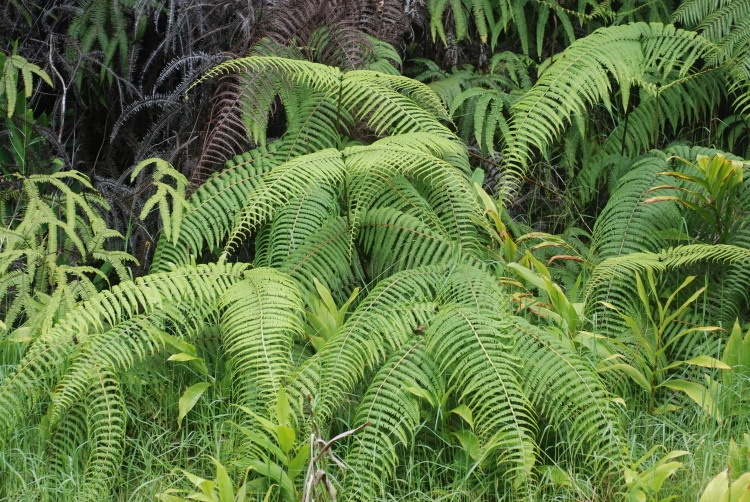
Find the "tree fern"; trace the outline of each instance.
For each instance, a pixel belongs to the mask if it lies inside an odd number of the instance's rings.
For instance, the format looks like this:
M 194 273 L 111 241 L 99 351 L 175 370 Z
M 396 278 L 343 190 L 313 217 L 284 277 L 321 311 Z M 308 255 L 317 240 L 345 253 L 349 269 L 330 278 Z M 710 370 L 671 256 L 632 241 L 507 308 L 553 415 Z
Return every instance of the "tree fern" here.
M 449 159 L 462 168 L 467 161 L 460 148 L 450 140 L 423 133 L 415 133 L 383 139 L 369 146 L 353 146 L 342 150 L 328 149 L 295 158 L 242 185 L 246 191 L 243 206 L 237 206 L 241 188 L 238 183 L 225 184 L 227 178 L 238 176 L 239 172 L 232 168 L 224 175 L 218 176 L 195 195 L 200 201 L 191 202 L 193 208 L 182 225 L 181 238 L 191 249 L 202 250 L 205 231 L 199 229 L 210 224 L 209 244 L 229 233 L 224 256 L 236 250 L 246 235 L 257 231 L 261 225 L 285 214 L 290 210 L 314 211 L 317 205 L 301 206 L 295 210 L 293 204 L 301 195 L 325 189 L 335 189 L 345 186 L 344 203 L 347 208 L 347 220 L 351 229 L 350 248 L 364 211 L 378 199 L 381 192 L 389 187 L 389 179 L 403 175 L 413 182 L 440 189 L 431 191 L 427 203 L 431 208 L 433 222 L 439 222 L 446 236 L 466 246 L 475 245 L 480 238 L 476 226 L 482 221 L 480 210 L 470 193 L 467 180 L 461 172 L 441 158 Z M 162 240 L 163 251 L 158 251 L 154 263 L 159 264 L 163 253 L 173 253 L 172 249 L 185 247 L 179 243 L 175 247 Z M 310 213 L 304 219 L 326 219 L 325 213 Z M 214 183 L 218 187 L 226 185 L 228 192 L 218 191 L 213 201 Z M 187 258 L 182 250 L 183 261 Z

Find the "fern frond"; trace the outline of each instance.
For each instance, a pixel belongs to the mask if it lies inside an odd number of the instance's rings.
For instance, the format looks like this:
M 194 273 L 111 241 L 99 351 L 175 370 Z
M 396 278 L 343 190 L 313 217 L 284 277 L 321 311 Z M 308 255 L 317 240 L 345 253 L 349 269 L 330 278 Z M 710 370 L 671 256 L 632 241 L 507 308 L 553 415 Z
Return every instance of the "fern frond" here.
M 331 293 L 342 294 L 345 298 L 356 285 L 364 283 L 365 275 L 359 265 L 360 261 L 356 250 L 350 248 L 351 229 L 342 217 L 334 217 L 324 222 L 317 231 L 306 238 L 305 242 L 288 255 L 284 261 L 277 266 L 279 270 L 289 274 L 293 278 L 303 287 L 309 291 L 315 291 L 315 280 L 320 281 Z
M 256 237 L 256 252 L 254 265 L 276 267 L 332 218 L 339 215 L 338 194 L 331 186 L 322 186 L 315 190 L 301 194 L 279 213 L 270 224 L 264 227 L 265 233 L 264 238 Z
M 0 387 L 0 417 L 2 424 L 0 431 L 0 444 L 4 444 L 17 422 L 45 393 L 49 386 L 66 368 L 64 362 L 78 346 L 96 333 L 117 325 L 136 315 L 146 315 L 162 308 L 168 303 L 191 302 L 198 306 L 202 303 L 210 304 L 218 301 L 218 296 L 234 282 L 239 280 L 246 265 L 236 265 L 187 267 L 162 274 L 154 274 L 116 286 L 95 296 L 77 307 L 52 329 L 39 335 L 27 350 L 21 363 L 5 376 Z
M 147 314 L 136 315 L 107 329 L 92 333 L 85 338 L 76 336 L 74 342 L 76 346 L 68 357 L 73 362 L 66 368 L 65 373 L 56 386 L 56 391 L 50 403 L 48 414 L 50 426 L 54 428 L 72 408 L 86 398 L 85 393 L 88 387 L 96 376 L 97 371 L 112 371 L 122 373 L 132 369 L 135 363 L 167 347 L 170 338 L 163 330 L 168 322 L 185 339 L 192 339 L 204 326 L 205 320 L 211 314 L 212 304 L 179 304 L 173 305 L 164 305 L 160 308 Z
M 675 132 L 685 125 L 701 121 L 708 112 L 716 109 L 728 93 L 728 82 L 725 74 L 717 71 L 701 73 L 690 79 L 677 81 L 676 85 L 665 88 L 659 92 L 658 96 L 652 96 L 642 90 L 638 106 L 627 113 L 626 118 L 613 129 L 609 133 L 604 143 L 593 156 L 585 161 L 577 179 L 581 200 L 588 202 L 596 191 L 599 180 L 606 177 L 605 166 L 610 163 L 618 162 L 620 155 L 632 160 L 654 146 L 655 133 L 661 133 L 668 126 Z M 660 130 L 654 130 L 655 124 Z
M 652 188 L 661 184 L 663 177 L 660 173 L 667 169 L 665 156 L 653 154 L 635 162 L 628 173 L 622 177 L 604 209 L 595 224 L 591 247 L 591 254 L 598 259 L 605 259 L 635 252 L 646 251 L 656 252 L 668 246 L 667 238 L 676 236 L 670 235 L 675 229 L 679 229 L 680 213 L 676 203 L 667 201 L 656 204 L 643 204 L 648 199 L 654 195 L 648 192 Z M 659 193 L 670 194 L 676 190 L 663 190 Z
M 152 272 L 161 272 L 169 270 L 170 264 L 181 265 L 189 263 L 191 255 L 200 256 L 206 246 L 213 249 L 223 244 L 246 200 L 247 196 L 262 180 L 262 176 L 281 162 L 276 158 L 278 143 L 273 143 L 267 148 L 261 147 L 236 157 L 228 163 L 225 170 L 211 178 L 190 196 L 191 210 L 185 214 L 177 244 L 173 244 L 163 237 L 159 241 L 152 263 Z
M 344 182 L 345 170 L 341 152 L 334 149 L 328 149 L 295 158 L 272 170 L 251 193 L 247 195 L 247 201 L 237 216 L 230 234 L 224 247 L 223 258 L 237 249 L 243 238 L 285 206 L 297 196 L 324 186 L 336 186 Z
M 620 417 L 612 398 L 605 388 L 595 368 L 557 338 L 544 330 L 533 326 L 519 318 L 511 318 L 508 329 L 516 343 L 513 351 L 524 363 L 519 370 L 522 384 L 526 393 L 542 415 L 546 417 L 558 433 L 564 430 L 565 443 L 571 446 L 576 453 L 582 453 L 588 461 L 597 465 L 597 473 L 613 472 L 626 457 L 626 442 L 624 432 L 620 426 Z
M 664 272 L 701 264 L 710 264 L 714 267 L 736 264 L 746 269 L 750 261 L 750 249 L 729 245 L 692 244 L 670 248 L 657 253 L 649 252 L 638 252 L 607 259 L 596 266 L 586 287 L 586 306 L 588 314 L 598 329 L 606 329 L 615 333 L 620 324 L 600 302 L 606 301 L 627 312 L 635 308 L 637 296 L 635 273 L 643 275 L 645 271 Z M 746 291 L 749 285 L 741 282 L 734 287 Z M 748 279 L 748 274 L 742 274 L 741 279 Z
M 326 417 L 338 406 L 348 390 L 363 378 L 365 370 L 379 364 L 392 351 L 396 350 L 410 339 L 417 327 L 429 324 L 439 306 L 453 303 L 479 310 L 480 306 L 499 305 L 498 310 L 505 310 L 504 295 L 487 273 L 470 266 L 449 264 L 422 267 L 399 272 L 378 283 L 339 331 L 321 350 L 296 372 L 291 385 L 292 394 L 301 399 L 307 393 L 317 396 L 316 416 Z M 320 388 L 310 389 L 309 384 L 320 381 Z
M 529 479 L 531 472 L 528 450 L 533 441 L 536 427 L 534 414 L 519 381 L 519 372 L 522 362 L 513 353 L 514 338 L 507 331 L 504 316 L 495 309 L 455 307 L 442 309 L 425 333 L 427 348 L 443 372 L 451 372 L 447 383 L 451 392 L 455 392 L 459 401 L 471 410 L 480 437 L 497 445 L 500 450 L 500 461 L 506 465 L 515 484 L 521 484 Z
M 426 353 L 424 339 L 417 337 L 405 345 L 386 360 L 372 380 L 357 409 L 354 421 L 357 425 L 371 423 L 356 438 L 356 443 L 345 459 L 351 470 L 345 479 L 345 490 L 351 500 L 369 500 L 383 491 L 383 481 L 391 478 L 399 461 L 399 451 L 410 446 L 421 415 L 420 399 L 410 389 L 418 389 L 438 398 L 444 394 L 445 383 L 441 372 Z
M 463 253 L 457 243 L 432 230 L 418 218 L 391 208 L 386 207 L 369 211 L 363 216 L 360 225 L 359 243 L 363 252 L 368 256 L 368 276 L 381 279 L 402 270 L 441 263 L 467 263 L 480 264 L 478 259 L 471 260 L 469 252 Z
M 232 363 L 232 370 L 239 389 L 244 389 L 250 381 L 256 398 L 270 409 L 274 409 L 279 390 L 286 384 L 291 370 L 290 354 L 293 341 L 299 337 L 303 331 L 300 315 L 303 309 L 303 304 L 296 286 L 289 277 L 272 269 L 260 268 L 247 272 L 243 280 L 230 287 L 222 296 L 221 302 L 224 309 L 221 320 L 222 332 L 226 352 Z M 246 394 L 247 390 L 240 390 L 240 394 Z
M 664 79 L 674 71 L 677 79 L 691 76 L 691 70 L 700 60 L 715 53 L 715 46 L 695 33 L 660 24 L 635 23 L 627 25 L 602 28 L 572 44 L 544 70 L 536 84 L 513 105 L 510 127 L 512 136 L 504 152 L 508 159 L 501 184 L 501 193 L 510 194 L 517 188 L 519 178 L 525 171 L 535 149 L 543 150 L 563 129 L 574 115 L 583 114 L 587 107 L 595 103 L 602 103 L 608 110 L 611 106 L 612 78 L 620 85 L 623 106 L 627 106 L 630 88 L 634 83 L 651 89 L 645 78 L 646 72 L 658 72 Z
M 124 451 L 125 435 L 125 429 L 127 417 L 124 400 L 121 392 L 119 379 L 116 375 L 104 368 L 96 368 L 87 409 L 87 422 L 89 443 L 91 449 L 84 474 L 86 482 L 81 493 L 77 498 L 81 500 L 100 500 L 103 495 L 110 492 L 117 473 L 121 467 L 121 459 Z

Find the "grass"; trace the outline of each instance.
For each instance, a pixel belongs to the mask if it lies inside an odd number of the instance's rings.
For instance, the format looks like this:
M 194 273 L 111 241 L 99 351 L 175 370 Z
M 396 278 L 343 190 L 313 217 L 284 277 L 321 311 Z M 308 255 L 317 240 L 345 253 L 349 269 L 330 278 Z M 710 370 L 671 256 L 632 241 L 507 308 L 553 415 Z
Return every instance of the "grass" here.
M 113 500 L 130 502 L 152 500 L 169 488 L 192 489 L 191 484 L 178 468 L 213 480 L 214 467 L 208 456 L 214 456 L 227 465 L 237 485 L 243 474 L 231 469 L 240 438 L 225 421 L 240 420 L 237 408 L 231 406 L 214 391 L 209 391 L 188 416 L 182 428 L 175 427 L 179 394 L 175 389 L 184 388 L 192 382 L 189 372 L 176 368 L 170 376 L 183 386 L 165 386 L 155 401 L 132 391 L 128 408 L 139 410 L 128 417 L 128 436 L 120 474 Z M 658 497 L 684 501 L 696 501 L 710 479 L 726 467 L 730 438 L 738 439 L 750 429 L 750 419 L 745 415 L 729 417 L 722 427 L 690 401 L 682 402 L 679 410 L 663 415 L 649 416 L 637 394 L 627 399 L 630 404 L 624 414 L 631 458 L 639 458 L 656 445 L 661 445 L 657 453 L 640 468 L 646 469 L 669 451 L 684 450 L 690 453 L 678 459 L 684 465 L 664 483 Z M 433 419 L 422 424 L 415 434 L 416 440 L 402 456 L 396 479 L 389 483 L 388 493 L 376 501 L 445 501 L 466 502 L 514 500 L 504 485 L 502 474 L 493 474 L 491 469 L 476 464 L 462 448 L 453 442 Z M 19 502 L 73 500 L 77 481 L 82 479 L 78 458 L 68 458 L 68 469 L 61 473 L 49 473 L 49 453 L 45 451 L 37 427 L 27 427 L 18 431 L 0 455 L 0 466 L 5 482 L 0 489 L 0 499 Z M 548 467 L 541 467 L 532 484 L 534 500 L 557 501 L 594 501 L 623 500 L 622 479 L 611 479 L 612 485 L 594 483 L 594 472 L 571 472 L 566 468 L 566 459 L 574 454 L 570 445 L 556 444 L 546 447 Z M 340 480 L 342 473 L 336 466 L 328 465 L 333 480 Z M 733 392 L 746 392 L 746 382 L 737 380 Z M 336 446 L 336 456 L 345 457 L 347 446 L 343 444 Z M 337 428 L 348 427 L 345 417 L 340 417 Z M 263 492 L 247 499 L 263 501 Z M 84 457 L 85 448 L 75 451 Z

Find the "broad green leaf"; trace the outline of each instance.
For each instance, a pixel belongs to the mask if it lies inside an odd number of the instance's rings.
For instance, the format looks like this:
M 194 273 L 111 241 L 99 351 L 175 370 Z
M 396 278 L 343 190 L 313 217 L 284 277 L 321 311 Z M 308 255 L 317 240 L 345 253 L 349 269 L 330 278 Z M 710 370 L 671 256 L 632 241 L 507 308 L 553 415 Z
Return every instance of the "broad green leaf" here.
M 284 453 L 286 454 L 293 448 L 296 441 L 296 435 L 295 430 L 285 425 L 279 425 L 277 429 L 277 436 L 279 445 Z
M 623 363 L 617 363 L 599 369 L 600 372 L 604 372 L 612 370 L 620 370 L 630 377 L 631 379 L 648 393 L 651 394 L 651 385 L 647 378 L 638 370 L 629 364 Z
M 278 483 L 286 498 L 292 499 L 295 491 L 293 482 L 279 465 L 267 459 L 265 461 L 256 459 L 252 459 L 248 461 L 248 466 L 259 474 L 269 478 L 277 483 Z
M 750 330 L 743 336 L 742 329 L 737 321 L 733 328 L 724 350 L 722 360 L 733 369 L 736 374 L 750 376 Z
M 707 368 L 715 368 L 725 370 L 731 370 L 731 367 L 725 363 L 715 358 L 705 355 L 701 355 L 694 358 L 684 361 L 685 364 L 701 366 Z
M 699 502 L 729 502 L 729 488 L 728 471 L 725 469 L 713 478 L 707 486 L 700 497 Z
M 322 301 L 330 313 L 338 313 L 338 308 L 330 292 L 317 278 L 313 277 L 313 281 L 316 289 Z
M 195 405 L 201 396 L 210 385 L 208 382 L 200 382 L 188 388 L 179 400 L 179 413 L 177 421 L 180 428 L 181 426 L 181 422 L 186 415 Z
M 215 485 L 214 481 L 207 480 L 191 473 L 182 469 L 179 469 L 197 488 L 201 490 L 204 494 L 209 495 L 213 492 Z
M 466 429 L 462 429 L 452 433 L 459 441 L 463 449 L 471 459 L 475 460 L 475 461 L 479 459 L 481 455 L 481 444 L 478 437 L 470 430 Z
M 746 472 L 731 484 L 730 489 L 730 502 L 750 502 L 750 472 Z
M 33 339 L 30 335 L 31 331 L 31 327 L 25 326 L 14 330 L 11 335 L 6 339 L 6 341 L 18 343 L 23 343 L 31 341 Z
M 553 485 L 560 486 L 572 486 L 571 480 L 569 475 L 564 470 L 557 466 L 553 465 L 543 465 L 538 468 L 542 476 L 550 480 Z
M 310 457 L 310 446 L 307 444 L 303 444 L 294 458 L 287 464 L 287 470 L 289 477 L 293 480 L 300 474 L 306 471 Z
M 284 389 L 280 388 L 277 394 L 276 413 L 277 417 L 277 421 L 279 425 L 290 425 L 290 417 L 292 414 L 292 410 L 290 405 L 288 396 Z
M 175 354 L 171 355 L 167 360 L 173 362 L 188 362 L 191 366 L 204 375 L 208 375 L 208 369 L 203 358 L 197 357 L 196 355 L 182 352 Z
M 464 404 L 462 404 L 450 411 L 456 414 L 463 418 L 472 429 L 474 429 L 474 424 L 472 411 Z
M 723 421 L 719 410 L 715 404 L 712 397 L 705 387 L 697 383 L 683 380 L 670 380 L 658 386 L 675 389 L 683 392 L 700 406 L 705 411 L 720 423 Z
M 214 457 L 210 457 L 216 465 L 216 483 L 218 487 L 219 495 L 219 502 L 234 502 L 234 490 L 228 474 L 224 466 Z
M 175 354 L 171 355 L 167 360 L 168 361 L 185 362 L 190 361 L 194 361 L 198 360 L 202 361 L 202 359 L 196 356 L 182 352 Z
M 431 407 L 436 408 L 438 404 L 436 397 L 432 393 L 427 390 L 420 387 L 412 386 L 407 386 L 402 389 L 418 397 L 423 399 L 429 403 Z

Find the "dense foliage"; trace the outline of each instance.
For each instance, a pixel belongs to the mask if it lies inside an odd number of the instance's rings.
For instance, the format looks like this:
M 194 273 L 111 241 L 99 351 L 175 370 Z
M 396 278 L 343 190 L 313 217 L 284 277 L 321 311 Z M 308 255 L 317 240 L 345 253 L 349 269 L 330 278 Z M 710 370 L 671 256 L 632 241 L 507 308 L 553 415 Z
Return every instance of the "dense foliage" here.
M 47 1 L 12 0 L 0 16 L 0 218 L 0 499 L 5 500 L 495 500 L 750 500 L 750 181 L 750 24 L 750 0 L 625 1 L 457 0 Z

